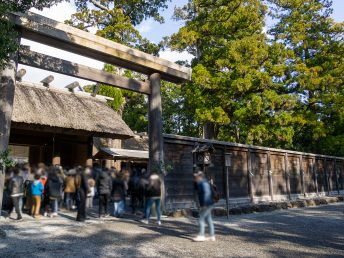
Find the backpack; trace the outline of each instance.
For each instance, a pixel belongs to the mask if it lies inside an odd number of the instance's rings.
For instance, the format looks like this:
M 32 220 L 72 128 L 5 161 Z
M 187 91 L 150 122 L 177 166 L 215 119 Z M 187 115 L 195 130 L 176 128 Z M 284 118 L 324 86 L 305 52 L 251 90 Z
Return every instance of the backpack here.
M 215 184 L 213 182 L 209 182 L 211 190 L 213 202 L 216 203 L 220 200 L 220 195 Z

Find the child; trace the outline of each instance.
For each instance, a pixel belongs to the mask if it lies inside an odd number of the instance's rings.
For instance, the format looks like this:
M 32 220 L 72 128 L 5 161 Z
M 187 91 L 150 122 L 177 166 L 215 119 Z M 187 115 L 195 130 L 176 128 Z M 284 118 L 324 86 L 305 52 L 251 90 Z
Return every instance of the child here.
M 95 180 L 91 177 L 89 177 L 88 180 L 89 191 L 87 195 L 86 208 L 93 208 L 93 199 L 95 195 Z
M 32 200 L 33 204 L 32 205 L 31 214 L 34 218 L 38 216 L 39 216 L 40 213 L 41 199 L 44 189 L 42 182 L 40 180 L 41 177 L 40 174 L 36 174 L 34 178 L 35 179 L 33 183 L 31 185 L 31 192 Z

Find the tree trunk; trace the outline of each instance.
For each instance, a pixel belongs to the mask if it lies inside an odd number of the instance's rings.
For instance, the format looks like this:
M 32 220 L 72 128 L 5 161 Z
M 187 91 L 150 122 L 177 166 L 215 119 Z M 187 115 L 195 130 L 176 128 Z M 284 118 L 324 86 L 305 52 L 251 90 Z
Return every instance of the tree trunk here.
M 0 71 L 0 153 L 8 149 L 9 140 L 10 134 L 10 130 L 12 114 L 15 89 L 15 81 L 16 67 L 17 65 L 15 55 L 13 55 L 11 60 L 7 66 L 4 70 Z M 3 196 L 5 176 L 5 168 L 0 168 L 0 215 L 1 217 L 1 212 Z
M 215 139 L 215 124 L 212 122 L 206 122 L 203 127 L 203 139 L 211 139 L 211 140 Z

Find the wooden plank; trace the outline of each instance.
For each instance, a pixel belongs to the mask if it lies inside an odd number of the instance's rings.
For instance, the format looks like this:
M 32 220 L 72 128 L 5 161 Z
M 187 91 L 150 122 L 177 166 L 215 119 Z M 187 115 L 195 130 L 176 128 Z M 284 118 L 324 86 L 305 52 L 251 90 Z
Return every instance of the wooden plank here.
M 141 82 L 136 80 L 127 78 L 93 68 L 85 66 L 80 64 L 74 63 L 61 59 L 31 51 L 26 48 L 21 48 L 19 52 L 19 58 L 18 62 L 22 64 L 46 70 L 78 78 L 89 80 L 95 82 L 104 84 L 145 94 L 150 94 L 150 88 L 149 83 L 145 82 Z
M 163 79 L 171 82 L 178 83 L 191 80 L 191 69 L 143 52 L 120 44 L 115 42 L 56 21 L 34 13 L 29 12 L 24 14 L 20 13 L 14 13 L 10 15 L 10 19 L 22 30 L 23 37 L 40 43 L 78 54 L 104 62 L 149 75 L 155 73 L 160 73 Z
M 300 155 L 299 160 L 299 166 L 301 181 L 301 192 L 304 196 L 306 195 L 305 188 L 304 176 L 303 161 L 303 157 L 304 156 Z
M 273 182 L 272 177 L 271 160 L 271 155 L 270 151 L 268 151 L 267 156 L 268 175 L 269 185 L 269 193 L 272 201 L 274 200 L 273 191 Z
M 248 175 L 249 187 L 250 195 L 250 199 L 252 203 L 254 202 L 254 198 L 255 196 L 254 191 L 255 191 L 253 183 L 253 177 L 254 175 L 252 171 L 252 158 L 251 151 L 252 150 L 248 149 L 247 156 Z
M 288 196 L 289 199 L 291 199 L 291 194 L 290 179 L 289 164 L 288 157 L 288 153 L 285 153 L 285 157 L 284 160 L 285 164 L 285 168 L 286 184 Z

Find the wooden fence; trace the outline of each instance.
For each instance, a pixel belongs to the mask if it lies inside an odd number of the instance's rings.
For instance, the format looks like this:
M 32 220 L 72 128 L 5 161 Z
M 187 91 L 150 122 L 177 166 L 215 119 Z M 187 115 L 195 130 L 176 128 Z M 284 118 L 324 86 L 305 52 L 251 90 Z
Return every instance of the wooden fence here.
M 291 151 L 230 143 L 171 135 L 164 135 L 165 162 L 172 168 L 165 177 L 166 197 L 166 209 L 190 208 L 195 207 L 194 196 L 193 174 L 195 167 L 193 163 L 194 159 L 192 152 L 196 144 L 211 144 L 215 147 L 215 151 L 212 155 L 212 164 L 206 172 L 214 179 L 224 203 L 227 187 L 226 180 L 225 153 L 231 154 L 231 165 L 228 169 L 228 189 L 230 205 L 234 205 L 242 203 L 265 201 L 272 201 L 310 197 L 314 196 L 344 194 L 344 158 Z

